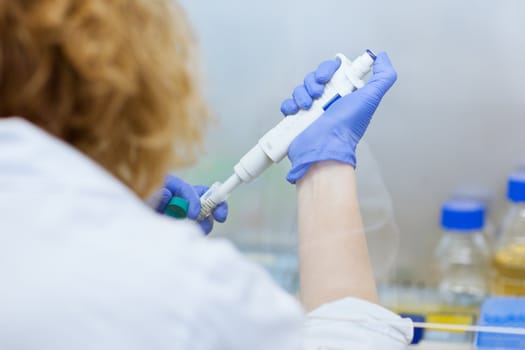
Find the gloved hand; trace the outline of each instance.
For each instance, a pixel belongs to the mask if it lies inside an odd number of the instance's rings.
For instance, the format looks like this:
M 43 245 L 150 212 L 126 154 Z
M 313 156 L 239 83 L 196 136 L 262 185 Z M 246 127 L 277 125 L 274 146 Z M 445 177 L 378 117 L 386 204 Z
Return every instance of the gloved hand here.
M 159 213 L 163 214 L 168 204 L 172 197 L 177 196 L 181 197 L 187 200 L 189 204 L 187 216 L 189 219 L 196 220 L 199 214 L 201 208 L 200 201 L 200 196 L 208 190 L 208 186 L 193 186 L 185 182 L 181 179 L 172 175 L 167 175 L 165 180 L 164 187 L 154 195 L 156 199 L 149 201 L 151 203 L 155 202 L 155 210 Z M 209 234 L 213 228 L 214 220 L 222 223 L 226 220 L 228 213 L 228 207 L 226 201 L 217 207 L 208 218 L 198 222 L 205 234 Z
M 289 147 L 288 156 L 293 165 L 286 179 L 293 184 L 306 174 L 311 165 L 316 162 L 328 160 L 334 160 L 356 166 L 356 147 L 364 134 L 376 109 L 382 98 L 397 79 L 397 74 L 385 52 L 378 54 L 373 67 L 373 75 L 365 86 L 354 92 L 337 100 L 327 111 L 296 138 Z M 335 60 L 322 62 L 316 71 L 307 75 L 303 85 L 298 86 L 293 93 L 293 99 L 285 100 L 281 106 L 281 111 L 285 116 L 297 113 L 301 109 L 307 110 L 312 106 L 313 100 L 320 97 L 324 90 L 324 86 L 331 78 L 340 65 L 340 60 Z

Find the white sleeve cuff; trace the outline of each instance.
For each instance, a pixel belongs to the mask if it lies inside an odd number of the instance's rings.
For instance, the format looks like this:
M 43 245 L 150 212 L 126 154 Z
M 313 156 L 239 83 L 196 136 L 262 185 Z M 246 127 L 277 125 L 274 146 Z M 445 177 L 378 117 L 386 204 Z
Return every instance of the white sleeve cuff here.
M 307 315 L 305 326 L 306 350 L 323 348 L 371 350 L 382 349 L 396 350 L 406 349 L 413 336 L 413 327 L 411 319 L 405 319 L 378 305 L 359 299 L 349 297 L 331 303 L 325 304 L 314 310 Z

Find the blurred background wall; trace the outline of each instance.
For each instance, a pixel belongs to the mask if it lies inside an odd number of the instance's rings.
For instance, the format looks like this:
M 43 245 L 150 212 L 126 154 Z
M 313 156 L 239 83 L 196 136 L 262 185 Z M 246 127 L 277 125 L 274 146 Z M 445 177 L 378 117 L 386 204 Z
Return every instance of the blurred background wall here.
M 182 4 L 191 20 L 200 46 L 203 70 L 203 87 L 216 119 L 210 130 L 205 154 L 195 168 L 179 173 L 195 182 L 211 183 L 224 180 L 239 157 L 253 145 L 262 134 L 280 120 L 279 105 L 317 64 L 341 51 L 352 59 L 366 49 L 387 51 L 398 71 L 399 79 L 380 107 L 366 136 L 371 152 L 357 156 L 360 195 L 363 200 L 374 198 L 365 219 L 372 232 L 371 253 L 389 261 L 376 264 L 381 270 L 395 262 L 395 268 L 389 273 L 397 279 L 423 279 L 427 267 L 421 262 L 427 259 L 437 241 L 440 203 L 453 194 L 464 193 L 484 197 L 490 203 L 492 223 L 496 223 L 505 205 L 505 176 L 525 161 L 525 2 L 518 0 L 491 1 L 465 0 L 394 1 L 386 0 L 353 1 L 271 0 L 255 2 L 239 0 L 204 1 L 182 0 Z M 218 228 L 216 235 L 229 235 L 238 242 L 263 246 L 288 245 L 295 240 L 295 191 L 284 179 L 288 166 L 287 160 L 250 185 L 235 192 L 230 199 L 231 217 L 229 223 Z

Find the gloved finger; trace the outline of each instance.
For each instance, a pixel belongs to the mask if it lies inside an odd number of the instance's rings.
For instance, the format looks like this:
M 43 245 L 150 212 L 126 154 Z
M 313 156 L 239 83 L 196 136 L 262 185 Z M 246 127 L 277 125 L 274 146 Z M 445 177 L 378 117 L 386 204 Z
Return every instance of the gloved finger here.
M 166 191 L 170 192 L 166 189 L 162 188 L 153 193 L 145 202 L 148 206 L 157 212 L 160 213 L 162 208 L 161 208 L 164 192 Z M 169 195 L 171 196 L 171 192 Z
M 208 192 L 209 186 L 201 185 L 195 185 L 193 187 L 195 191 L 199 197 L 200 198 L 207 190 Z
M 173 196 L 171 192 L 166 188 L 162 188 L 159 192 L 159 200 L 158 204 L 156 208 L 156 211 L 161 214 L 164 213 L 165 210 L 169 203 L 169 202 Z
M 315 74 L 313 71 L 306 76 L 304 81 L 304 85 L 307 91 L 313 99 L 316 99 L 322 96 L 324 89 L 324 85 L 320 84 L 316 81 Z
M 191 217 L 190 214 L 189 210 L 188 212 L 188 218 L 195 220 L 198 218 L 200 211 L 201 207 L 200 203 L 200 198 L 209 188 L 209 186 L 201 185 L 194 185 L 196 186 L 192 186 L 198 198 L 198 211 L 194 212 L 191 213 Z
M 221 223 L 225 222 L 227 218 L 228 214 L 228 206 L 226 202 L 223 202 L 212 212 L 213 218 L 217 221 Z
M 199 225 L 205 234 L 207 235 L 212 231 L 213 227 L 213 219 L 211 216 L 199 222 Z
M 179 178 L 174 176 L 168 175 L 168 176 L 165 182 L 165 187 L 171 192 L 173 196 L 179 196 L 187 200 L 189 204 L 188 213 L 188 218 L 196 219 L 199 213 L 200 209 L 200 199 L 193 186 L 185 182 Z
M 292 115 L 298 112 L 299 110 L 299 108 L 296 103 L 293 99 L 286 99 L 286 100 L 282 102 L 280 109 L 284 116 Z
M 304 85 L 300 85 L 295 88 L 292 95 L 297 105 L 302 109 L 307 110 L 312 106 L 313 100 L 309 93 L 307 91 Z
M 369 81 L 364 87 L 360 89 L 361 93 L 370 95 L 371 96 L 373 95 L 380 99 L 381 99 L 395 82 L 397 79 L 397 73 L 394 68 L 388 56 L 385 52 L 380 52 L 377 57 L 374 63 L 373 70 L 373 74 Z
M 336 58 L 337 59 L 325 61 L 320 64 L 315 72 L 315 76 L 317 83 L 325 85 L 332 77 L 339 67 L 340 67 L 341 63 L 340 59 Z

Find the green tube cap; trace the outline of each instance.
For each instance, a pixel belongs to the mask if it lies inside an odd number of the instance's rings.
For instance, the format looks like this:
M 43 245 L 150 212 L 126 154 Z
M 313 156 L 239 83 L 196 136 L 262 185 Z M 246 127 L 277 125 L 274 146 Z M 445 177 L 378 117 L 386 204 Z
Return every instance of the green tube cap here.
M 187 214 L 189 206 L 189 202 L 186 200 L 180 197 L 173 197 L 168 204 L 168 205 L 165 210 L 165 214 L 178 219 L 183 219 L 187 217 Z

